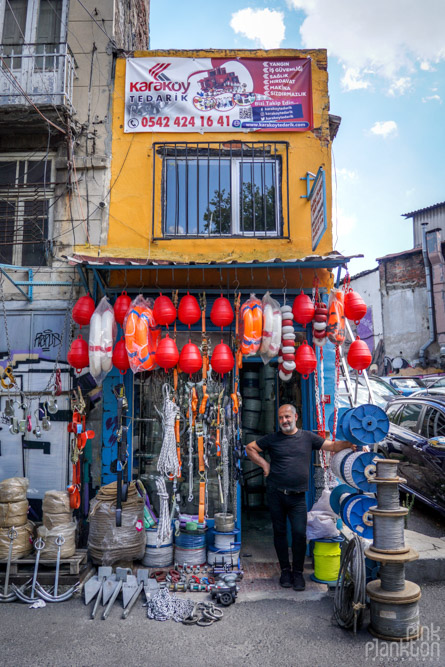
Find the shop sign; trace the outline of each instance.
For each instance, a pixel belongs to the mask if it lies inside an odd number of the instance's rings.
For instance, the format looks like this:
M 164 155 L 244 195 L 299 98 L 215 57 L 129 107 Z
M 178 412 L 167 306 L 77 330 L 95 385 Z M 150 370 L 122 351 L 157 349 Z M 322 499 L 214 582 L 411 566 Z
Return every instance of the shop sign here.
M 143 58 L 126 59 L 125 104 L 125 132 L 201 132 L 290 131 L 307 131 L 313 128 L 312 108 L 311 58 L 278 58 L 268 59 L 244 58 Z
M 325 173 L 323 167 L 320 167 L 316 175 L 312 174 L 311 172 L 307 172 L 305 176 L 300 179 L 306 181 L 306 194 L 300 197 L 305 198 L 310 202 L 311 212 L 311 226 L 312 250 L 315 251 L 327 228 L 326 201 Z

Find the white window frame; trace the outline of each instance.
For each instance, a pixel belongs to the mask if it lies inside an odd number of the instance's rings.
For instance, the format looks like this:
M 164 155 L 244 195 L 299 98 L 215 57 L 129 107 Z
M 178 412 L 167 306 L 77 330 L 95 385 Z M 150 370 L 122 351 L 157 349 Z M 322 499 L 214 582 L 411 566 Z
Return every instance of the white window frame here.
M 48 202 L 48 230 L 46 240 L 52 239 L 53 229 L 53 208 L 55 192 L 55 153 L 49 153 L 37 152 L 30 154 L 11 153 L 0 155 L 0 165 L 5 162 L 16 162 L 16 183 L 19 175 L 19 163 L 23 161 L 27 163 L 46 159 L 50 165 L 50 174 L 49 183 L 38 187 L 35 183 L 27 187 L 28 164 L 25 165 L 24 181 L 26 185 L 17 185 L 15 189 L 12 184 L 8 186 L 0 186 L 0 200 L 9 201 L 15 205 L 14 220 L 14 242 L 12 256 L 12 265 L 22 266 L 23 248 L 23 232 L 25 213 L 25 202 L 39 200 Z M 36 197 L 36 190 L 39 195 Z

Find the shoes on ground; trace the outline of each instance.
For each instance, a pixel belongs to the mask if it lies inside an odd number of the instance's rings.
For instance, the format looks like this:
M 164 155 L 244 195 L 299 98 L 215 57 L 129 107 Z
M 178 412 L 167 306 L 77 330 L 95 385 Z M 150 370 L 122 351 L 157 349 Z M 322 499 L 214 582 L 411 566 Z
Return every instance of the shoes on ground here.
M 293 572 L 293 589 L 296 591 L 303 591 L 305 588 L 305 580 L 302 572 Z
M 279 582 L 282 587 L 287 588 L 291 588 L 293 584 L 293 580 L 292 573 L 290 569 L 283 569 L 281 573 L 281 574 Z

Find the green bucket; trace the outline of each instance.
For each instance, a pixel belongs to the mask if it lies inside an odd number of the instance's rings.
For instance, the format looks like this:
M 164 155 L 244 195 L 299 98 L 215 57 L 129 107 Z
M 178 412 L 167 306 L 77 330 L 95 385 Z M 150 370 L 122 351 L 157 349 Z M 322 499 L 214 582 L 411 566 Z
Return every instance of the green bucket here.
M 340 568 L 341 552 L 340 542 L 336 541 L 334 542 L 324 541 L 322 542 L 314 541 L 314 547 L 313 551 L 314 561 L 314 575 L 315 579 L 325 582 L 333 582 L 337 581 Z

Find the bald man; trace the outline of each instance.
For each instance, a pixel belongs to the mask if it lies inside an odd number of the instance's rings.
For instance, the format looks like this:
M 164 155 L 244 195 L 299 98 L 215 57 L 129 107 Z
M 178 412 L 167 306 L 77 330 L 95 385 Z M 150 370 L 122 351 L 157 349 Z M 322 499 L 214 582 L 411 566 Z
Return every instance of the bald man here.
M 297 428 L 298 415 L 295 406 L 288 404 L 280 406 L 278 413 L 280 432 L 270 434 L 248 444 L 245 449 L 248 458 L 262 468 L 267 483 L 267 496 L 274 533 L 274 544 L 281 569 L 280 586 L 287 588 L 293 587 L 297 591 L 305 590 L 305 582 L 303 574 L 306 547 L 306 535 L 307 511 L 305 493 L 308 489 L 310 467 L 312 459 L 312 451 L 324 450 L 336 453 L 347 448 L 355 450 L 356 446 L 347 441 L 329 441 L 311 432 Z M 287 521 L 288 517 L 291 525 L 293 566 L 290 566 L 287 532 Z M 261 455 L 266 452 L 270 455 L 270 463 Z

